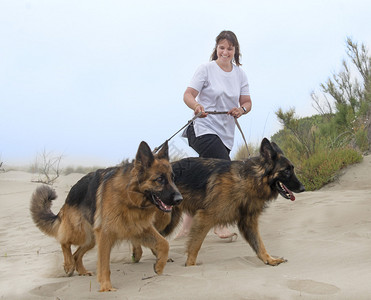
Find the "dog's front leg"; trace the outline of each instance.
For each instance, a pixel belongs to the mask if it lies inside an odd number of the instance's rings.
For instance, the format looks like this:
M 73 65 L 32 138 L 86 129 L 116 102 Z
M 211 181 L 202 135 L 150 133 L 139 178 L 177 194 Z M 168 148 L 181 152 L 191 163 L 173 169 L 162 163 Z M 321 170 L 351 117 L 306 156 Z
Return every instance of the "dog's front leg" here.
M 154 266 L 154 270 L 157 274 L 161 275 L 166 264 L 168 259 L 169 245 L 168 241 L 157 232 L 153 227 L 150 227 L 144 231 L 141 237 L 141 244 L 146 247 L 149 247 L 156 256 L 157 258 L 156 263 Z
M 185 266 L 192 266 L 196 265 L 196 261 L 198 253 L 205 238 L 207 234 L 212 227 L 214 225 L 212 221 L 213 217 L 211 217 L 203 210 L 199 210 L 193 218 L 191 230 L 189 234 L 189 238 L 187 248 L 187 258 Z
M 114 243 L 114 239 L 110 237 L 107 233 L 102 233 L 101 229 L 96 229 L 96 240 L 98 247 L 98 251 L 97 274 L 97 279 L 100 284 L 100 292 L 111 291 L 117 291 L 112 286 L 110 278 L 110 255 L 112 247 Z
M 270 256 L 267 252 L 263 242 L 260 235 L 258 227 L 258 217 L 252 217 L 250 218 L 242 219 L 238 223 L 239 230 L 240 230 L 246 240 L 250 245 L 260 259 L 266 264 L 270 265 L 275 266 L 287 261 L 283 258 L 274 258 Z

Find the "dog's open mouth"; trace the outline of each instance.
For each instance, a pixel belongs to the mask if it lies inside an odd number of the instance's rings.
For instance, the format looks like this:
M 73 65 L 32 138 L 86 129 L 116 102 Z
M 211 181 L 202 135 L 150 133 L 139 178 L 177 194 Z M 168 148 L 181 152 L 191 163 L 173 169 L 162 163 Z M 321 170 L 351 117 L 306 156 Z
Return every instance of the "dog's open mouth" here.
M 295 197 L 292 191 L 289 190 L 282 182 L 278 181 L 277 180 L 276 185 L 277 189 L 281 196 L 292 201 L 296 200 L 295 199 Z
M 171 205 L 167 205 L 163 202 L 161 200 L 158 196 L 153 193 L 151 193 L 152 199 L 154 204 L 161 210 L 165 212 L 170 212 L 172 210 L 172 206 Z

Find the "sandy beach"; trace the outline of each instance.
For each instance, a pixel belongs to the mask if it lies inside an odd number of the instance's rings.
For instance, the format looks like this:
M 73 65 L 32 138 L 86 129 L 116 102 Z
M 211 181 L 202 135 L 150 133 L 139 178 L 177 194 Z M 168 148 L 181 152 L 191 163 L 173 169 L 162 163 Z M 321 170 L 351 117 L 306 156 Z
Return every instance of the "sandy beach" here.
M 154 275 L 153 267 L 156 258 L 145 248 L 141 262 L 137 264 L 132 263 L 129 243 L 125 241 L 113 249 L 111 257 L 111 278 L 113 286 L 118 288 L 118 292 L 98 293 L 99 286 L 96 280 L 96 248 L 86 254 L 84 261 L 86 268 L 94 273 L 92 277 L 64 276 L 62 251 L 56 240 L 41 233 L 32 222 L 29 211 L 30 196 L 39 184 L 31 182 L 34 175 L 25 172 L 13 171 L 0 173 L 0 299 L 371 299 L 371 155 L 365 157 L 362 163 L 347 168 L 339 179 L 319 191 L 297 194 L 294 203 L 279 196 L 264 213 L 260 220 L 260 232 L 270 255 L 287 258 L 288 262 L 275 267 L 264 265 L 241 236 L 235 242 L 229 243 L 220 240 L 210 231 L 198 255 L 198 266 L 184 267 L 186 257 L 184 253 L 185 239 L 174 240 L 174 236 L 170 236 L 170 257 L 175 261 L 167 263 L 163 276 Z M 80 174 L 62 175 L 54 185 L 59 198 L 53 204 L 53 211 L 57 213 L 72 185 L 84 175 Z

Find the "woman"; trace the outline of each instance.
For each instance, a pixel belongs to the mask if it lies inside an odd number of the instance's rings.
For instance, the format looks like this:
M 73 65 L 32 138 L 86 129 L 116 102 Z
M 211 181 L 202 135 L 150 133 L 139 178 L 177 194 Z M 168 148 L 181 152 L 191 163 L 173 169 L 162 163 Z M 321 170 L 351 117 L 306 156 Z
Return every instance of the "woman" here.
M 195 120 L 186 130 L 186 134 L 190 146 L 198 153 L 200 157 L 211 158 L 217 158 L 231 160 L 229 155 L 232 148 L 234 140 L 235 122 L 234 118 L 239 118 L 241 115 L 246 114 L 250 111 L 252 106 L 247 77 L 244 71 L 240 67 L 240 56 L 239 44 L 236 35 L 230 31 L 222 31 L 216 38 L 216 42 L 215 47 L 211 56 L 211 61 L 202 65 L 198 68 L 184 94 L 184 101 L 188 107 L 194 110 L 195 115 L 201 113 L 200 117 Z M 232 240 L 238 234 L 229 232 L 227 228 L 223 227 L 215 227 L 214 232 L 221 238 L 227 238 Z M 183 222 L 183 227 L 177 236 L 180 237 L 188 234 L 192 220 L 190 216 L 186 215 Z M 227 114 L 209 114 L 205 111 L 227 112 Z

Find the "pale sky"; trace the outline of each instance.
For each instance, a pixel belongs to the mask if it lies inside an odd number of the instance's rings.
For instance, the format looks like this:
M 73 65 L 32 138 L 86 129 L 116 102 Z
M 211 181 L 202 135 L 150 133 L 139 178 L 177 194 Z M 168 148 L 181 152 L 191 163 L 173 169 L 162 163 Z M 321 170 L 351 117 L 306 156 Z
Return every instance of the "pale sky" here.
M 300 117 L 315 114 L 309 94 L 334 73 L 340 70 L 342 61 L 346 56 L 345 40 L 348 36 L 357 42 L 371 46 L 371 0 L 330 1 L 326 0 L 278 1 L 222 0 L 185 0 L 128 1 L 122 0 L 0 0 L 0 159 L 9 165 L 31 164 L 38 153 L 45 150 L 62 155 L 65 164 L 111 166 L 126 158 L 134 158 L 139 144 L 143 139 L 153 148 L 161 144 L 192 118 L 192 111 L 183 103 L 183 94 L 197 67 L 208 61 L 217 36 L 221 30 L 233 30 L 239 39 L 242 56 L 242 67 L 248 76 L 253 107 L 251 112 L 239 119 L 248 142 L 257 143 L 264 137 L 269 138 L 281 128 L 275 115 L 278 108 L 288 109 L 294 107 Z M 181 155 L 196 156 L 179 133 L 170 143 L 172 153 L 179 151 Z M 244 143 L 237 129 L 232 154 Z

